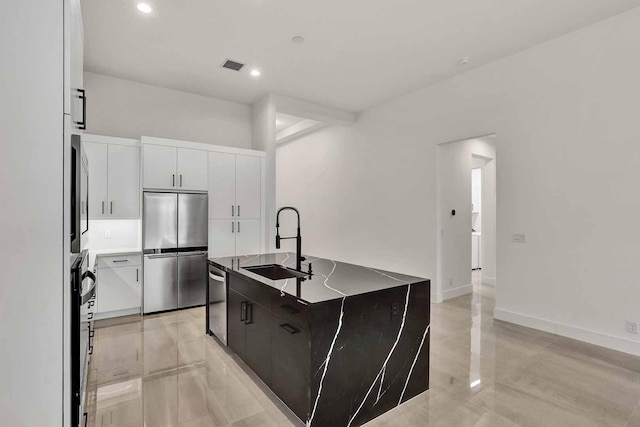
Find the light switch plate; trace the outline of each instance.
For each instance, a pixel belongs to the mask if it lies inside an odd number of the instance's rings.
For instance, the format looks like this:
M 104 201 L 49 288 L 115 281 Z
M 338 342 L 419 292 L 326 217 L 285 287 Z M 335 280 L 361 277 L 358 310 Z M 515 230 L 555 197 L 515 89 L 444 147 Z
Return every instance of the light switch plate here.
M 522 244 L 527 243 L 526 233 L 513 233 L 512 236 L 512 243 L 520 243 Z

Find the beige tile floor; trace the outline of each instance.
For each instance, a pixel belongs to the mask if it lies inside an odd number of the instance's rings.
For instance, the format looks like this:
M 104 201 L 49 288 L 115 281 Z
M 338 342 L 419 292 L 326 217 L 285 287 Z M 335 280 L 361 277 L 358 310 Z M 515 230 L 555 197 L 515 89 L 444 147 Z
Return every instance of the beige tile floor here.
M 473 293 L 432 307 L 431 352 L 431 390 L 368 423 L 367 427 L 398 426 L 508 427 L 557 426 L 615 426 L 640 427 L 640 358 L 631 356 L 529 329 L 493 320 L 494 288 L 477 283 L 476 273 Z M 88 386 L 89 425 L 99 427 L 253 427 L 302 426 L 253 375 L 240 366 L 234 357 L 204 333 L 204 307 L 158 315 L 129 317 L 98 324 Z

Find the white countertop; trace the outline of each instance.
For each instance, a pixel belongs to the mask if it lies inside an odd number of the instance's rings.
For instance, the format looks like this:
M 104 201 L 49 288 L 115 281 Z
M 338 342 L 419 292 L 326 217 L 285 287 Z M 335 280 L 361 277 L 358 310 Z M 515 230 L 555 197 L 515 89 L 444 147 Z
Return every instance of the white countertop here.
M 111 249 L 89 249 L 89 265 L 93 268 L 95 267 L 97 258 L 98 256 L 107 255 L 116 255 L 139 254 L 143 253 L 141 248 L 113 248 Z

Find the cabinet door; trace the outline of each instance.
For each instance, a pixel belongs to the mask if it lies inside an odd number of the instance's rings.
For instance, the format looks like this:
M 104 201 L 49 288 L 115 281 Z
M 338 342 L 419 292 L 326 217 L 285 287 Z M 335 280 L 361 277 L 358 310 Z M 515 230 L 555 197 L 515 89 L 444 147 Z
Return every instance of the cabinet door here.
M 257 304 L 249 300 L 247 309 L 246 332 L 246 355 L 244 359 L 245 363 L 269 386 L 271 385 L 271 371 L 272 329 L 275 322 L 274 317 L 268 310 Z
M 228 294 L 228 310 L 227 314 L 228 346 L 244 361 L 246 357 L 246 327 L 245 323 L 246 319 L 248 302 L 246 298 L 233 290 L 229 289 Z
M 236 221 L 235 235 L 236 237 L 236 256 L 252 255 L 261 253 L 261 227 L 260 220 L 244 220 Z
M 176 174 L 177 166 L 177 147 L 162 146 L 150 144 L 143 144 L 143 151 L 144 162 L 143 169 L 143 184 L 144 188 L 155 189 L 177 189 L 177 178 Z
M 206 151 L 193 149 L 177 148 L 177 155 L 178 174 L 176 178 L 177 188 L 184 190 L 197 190 L 206 191 L 208 182 L 207 169 L 208 159 Z
M 255 219 L 261 217 L 261 160 L 259 157 L 236 155 L 236 196 L 237 216 L 244 219 Z
M 209 218 L 214 219 L 230 219 L 235 217 L 236 191 L 236 155 L 222 153 L 210 152 L 208 157 L 209 161 L 209 181 L 208 185 L 209 197 Z
M 106 312 L 136 308 L 141 306 L 141 285 L 140 266 L 135 266 L 131 267 L 107 268 L 98 270 L 98 308 L 99 312 Z
M 89 194 L 88 198 L 89 210 L 89 218 L 104 218 L 108 216 L 108 144 L 83 142 L 82 146 L 86 152 L 89 165 Z
M 271 388 L 282 401 L 301 419 L 308 419 L 309 405 L 308 393 L 310 377 L 309 366 L 309 334 L 299 326 L 283 318 L 275 317 L 272 332 L 272 348 L 271 352 L 272 366 L 272 377 Z
M 139 147 L 116 145 L 109 145 L 108 152 L 108 182 L 109 216 L 113 218 L 135 219 L 140 217 L 139 156 Z
M 236 240 L 235 235 L 236 222 L 229 220 L 209 220 L 209 240 L 208 251 L 209 257 L 215 257 L 234 256 L 236 253 Z
M 83 24 L 82 20 L 80 0 L 69 0 L 69 49 L 69 106 L 68 111 L 71 115 L 72 124 L 74 127 L 73 133 L 82 133 L 81 126 L 76 123 L 80 122 L 86 122 L 83 111 L 83 100 L 79 98 L 80 92 L 77 91 L 84 88 L 83 79 Z

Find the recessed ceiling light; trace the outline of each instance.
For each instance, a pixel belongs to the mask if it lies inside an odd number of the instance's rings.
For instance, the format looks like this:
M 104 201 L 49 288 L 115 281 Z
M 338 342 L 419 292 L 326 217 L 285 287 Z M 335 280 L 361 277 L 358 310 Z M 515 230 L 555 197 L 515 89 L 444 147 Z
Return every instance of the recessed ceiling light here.
M 150 5 L 146 3 L 138 3 L 137 8 L 140 12 L 147 14 L 152 12 L 152 9 Z
M 299 35 L 292 37 L 291 41 L 294 43 L 299 44 L 303 43 L 305 41 L 304 37 L 303 37 Z
M 257 77 L 261 75 L 261 74 L 260 70 L 256 69 L 252 69 L 250 72 L 250 75 L 254 77 Z
M 459 63 L 461 65 L 468 65 L 470 63 L 471 59 L 469 57 L 465 57 L 461 59 L 460 58 Z

